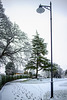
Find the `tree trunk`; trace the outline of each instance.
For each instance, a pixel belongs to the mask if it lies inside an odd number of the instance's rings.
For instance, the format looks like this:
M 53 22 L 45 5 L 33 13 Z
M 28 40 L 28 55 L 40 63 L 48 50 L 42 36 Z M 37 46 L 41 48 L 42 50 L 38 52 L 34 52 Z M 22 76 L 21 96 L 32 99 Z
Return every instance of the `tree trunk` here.
M 36 74 L 36 79 L 38 76 L 38 57 L 37 58 L 37 63 Z M 37 55 L 38 56 L 38 52 Z
M 38 76 L 38 69 L 36 69 L 36 79 Z

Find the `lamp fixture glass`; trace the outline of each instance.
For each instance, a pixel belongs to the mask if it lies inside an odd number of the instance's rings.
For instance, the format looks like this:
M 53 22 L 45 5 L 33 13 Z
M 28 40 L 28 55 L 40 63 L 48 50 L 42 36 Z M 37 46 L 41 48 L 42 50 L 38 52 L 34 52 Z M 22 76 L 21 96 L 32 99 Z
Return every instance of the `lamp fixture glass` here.
M 44 12 L 46 10 L 41 6 L 40 5 L 38 9 L 37 7 L 37 11 L 36 9 L 37 13 L 41 13 L 40 14 Z

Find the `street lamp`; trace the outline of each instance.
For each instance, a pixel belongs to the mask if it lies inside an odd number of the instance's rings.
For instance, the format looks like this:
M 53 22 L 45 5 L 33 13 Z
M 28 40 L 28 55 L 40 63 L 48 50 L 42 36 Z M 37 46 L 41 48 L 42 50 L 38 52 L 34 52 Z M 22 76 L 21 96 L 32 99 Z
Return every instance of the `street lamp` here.
M 36 10 L 37 11 L 37 13 L 43 13 L 45 11 L 45 9 L 50 10 L 50 34 L 51 34 L 51 98 L 53 97 L 53 61 L 52 60 L 54 60 L 52 59 L 52 3 L 50 2 L 50 6 L 47 6 L 47 5 L 42 5 L 40 3 L 39 8 Z M 46 8 L 44 9 L 44 8 Z

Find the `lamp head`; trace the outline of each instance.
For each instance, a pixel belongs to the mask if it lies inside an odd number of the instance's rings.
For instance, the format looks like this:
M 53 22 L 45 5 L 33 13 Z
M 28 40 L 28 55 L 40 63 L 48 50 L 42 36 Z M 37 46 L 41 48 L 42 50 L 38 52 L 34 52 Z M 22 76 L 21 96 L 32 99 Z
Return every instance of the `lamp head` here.
M 40 14 L 44 12 L 45 10 L 40 3 L 39 8 L 38 7 L 36 11 L 38 12 L 36 13 L 40 13 Z

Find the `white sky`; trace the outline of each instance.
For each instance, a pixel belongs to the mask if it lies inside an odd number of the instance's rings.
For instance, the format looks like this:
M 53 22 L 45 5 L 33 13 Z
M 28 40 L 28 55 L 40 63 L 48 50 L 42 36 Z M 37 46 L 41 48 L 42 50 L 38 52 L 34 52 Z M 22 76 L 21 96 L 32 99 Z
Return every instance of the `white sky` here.
M 28 36 L 31 40 L 32 38 L 32 34 L 33 36 L 36 32 L 36 29 L 40 35 L 44 40 L 45 38 L 45 42 L 48 43 L 48 47 L 47 47 L 49 54 L 48 52 L 48 57 L 50 60 L 50 11 L 46 10 L 45 13 L 41 14 L 38 14 L 36 11 L 37 7 L 38 9 L 39 4 L 48 5 L 50 4 L 50 0 L 1 0 L 3 4 L 3 6 L 5 9 L 5 14 L 9 17 L 12 22 L 16 22 L 19 26 L 21 30 L 28 34 Z M 64 69 L 64 70 L 67 69 L 67 45 L 66 47 L 67 39 L 67 0 L 51 0 L 52 2 L 52 10 L 53 24 L 52 22 L 53 26 L 53 62 L 54 62 L 60 65 L 60 67 Z

